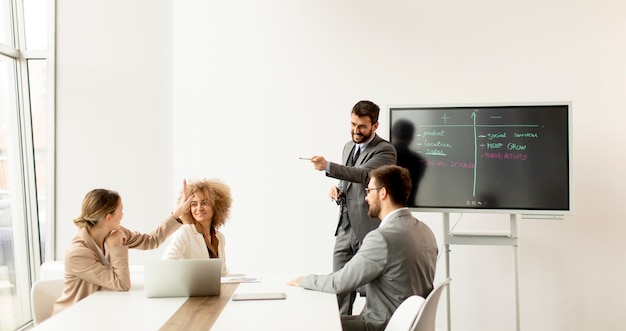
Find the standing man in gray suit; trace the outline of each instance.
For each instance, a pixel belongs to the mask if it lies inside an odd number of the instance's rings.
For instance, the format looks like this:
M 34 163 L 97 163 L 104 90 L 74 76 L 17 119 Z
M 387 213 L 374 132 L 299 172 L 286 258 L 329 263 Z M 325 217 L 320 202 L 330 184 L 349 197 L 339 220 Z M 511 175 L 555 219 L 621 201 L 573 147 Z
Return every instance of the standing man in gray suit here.
M 378 227 L 380 220 L 374 217 L 368 216 L 368 207 L 365 201 L 365 187 L 369 180 L 369 171 L 383 165 L 396 164 L 396 150 L 389 142 L 378 136 L 375 132 L 379 125 L 378 119 L 380 110 L 378 106 L 370 101 L 359 101 L 353 106 L 351 114 L 351 132 L 352 140 L 344 144 L 341 164 L 329 162 L 322 156 L 314 156 L 310 159 L 316 170 L 325 171 L 326 176 L 339 179 L 338 185 L 331 187 L 329 197 L 340 206 L 340 213 L 337 227 L 335 233 L 336 237 L 333 256 L 333 270 L 336 271 L 342 268 L 357 252 L 367 233 Z M 356 297 L 356 291 L 338 295 L 339 310 L 342 315 L 351 315 L 354 301 Z
M 370 216 L 380 218 L 382 221 L 378 229 L 370 232 L 365 238 L 357 254 L 339 270 L 327 275 L 308 275 L 291 280 L 287 284 L 314 290 L 340 294 L 347 293 L 365 284 L 367 295 L 365 306 L 360 315 L 342 316 L 343 330 L 384 330 L 396 308 L 408 297 L 415 294 L 426 298 L 433 288 L 438 249 L 434 235 L 429 227 L 412 216 L 410 210 L 405 206 L 412 187 L 408 170 L 396 165 L 387 165 L 371 171 L 369 185 L 365 190 Z

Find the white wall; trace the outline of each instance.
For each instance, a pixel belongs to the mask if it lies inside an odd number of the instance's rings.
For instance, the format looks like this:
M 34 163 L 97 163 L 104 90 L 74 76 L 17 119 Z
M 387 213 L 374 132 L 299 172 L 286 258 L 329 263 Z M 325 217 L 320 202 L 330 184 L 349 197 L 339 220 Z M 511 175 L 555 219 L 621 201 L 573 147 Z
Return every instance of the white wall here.
M 82 199 L 89 190 L 100 187 L 119 191 L 124 204 L 124 225 L 134 230 L 150 231 L 170 213 L 175 205 L 175 184 L 173 180 L 172 92 L 172 30 L 171 3 L 158 1 L 89 1 L 57 0 L 57 130 L 56 180 L 57 184 L 56 227 L 56 257 L 62 259 L 66 248 L 77 229 L 71 220 L 80 215 Z M 142 260 L 146 252 L 132 251 L 130 260 Z
M 125 200 L 125 225 L 147 232 L 172 208 L 182 178 L 221 177 L 231 186 L 235 198 L 231 218 L 225 227 L 230 271 L 251 273 L 278 272 L 293 274 L 330 271 L 336 208 L 327 198 L 327 191 L 335 182 L 296 157 L 317 154 L 339 161 L 341 145 L 349 138 L 349 108 L 359 99 L 371 99 L 383 108 L 378 134 L 388 138 L 387 106 L 405 104 L 573 101 L 575 214 L 562 221 L 521 220 L 519 253 L 521 314 L 523 330 L 618 330 L 626 327 L 624 289 L 626 250 L 621 246 L 626 229 L 620 205 L 626 198 L 619 153 L 625 102 L 622 96 L 626 81 L 626 46 L 621 41 L 626 30 L 626 4 L 618 1 L 565 0 L 479 1 L 243 1 L 218 2 L 182 0 L 169 3 L 141 1 L 98 4 L 61 0 L 58 4 L 57 254 L 61 253 L 75 231 L 70 219 L 78 214 L 82 195 L 97 185 L 119 190 Z M 452 284 L 452 325 L 454 330 L 514 330 L 513 262 L 512 247 L 453 246 L 451 254 Z M 451 215 L 459 228 L 500 227 L 508 223 L 508 215 Z M 442 242 L 441 214 L 418 213 L 418 217 L 430 225 Z M 439 259 L 438 280 L 445 274 L 443 257 Z M 438 329 L 445 329 L 445 319 L 440 315 Z M 156 257 L 156 251 L 136 258 Z

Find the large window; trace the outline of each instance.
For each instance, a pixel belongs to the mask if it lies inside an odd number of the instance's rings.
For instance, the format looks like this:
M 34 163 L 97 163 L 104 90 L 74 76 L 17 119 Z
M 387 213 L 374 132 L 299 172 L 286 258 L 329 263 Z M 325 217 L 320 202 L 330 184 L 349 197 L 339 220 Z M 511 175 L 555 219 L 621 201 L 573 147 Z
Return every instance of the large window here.
M 48 215 L 53 215 L 53 209 L 54 175 L 53 89 L 54 63 L 53 53 L 54 0 L 0 0 L 0 308 L 0 331 L 20 329 L 32 322 L 30 295 L 30 289 L 34 281 L 38 279 L 39 266 L 46 258 L 51 259 L 53 252 L 53 225 Z

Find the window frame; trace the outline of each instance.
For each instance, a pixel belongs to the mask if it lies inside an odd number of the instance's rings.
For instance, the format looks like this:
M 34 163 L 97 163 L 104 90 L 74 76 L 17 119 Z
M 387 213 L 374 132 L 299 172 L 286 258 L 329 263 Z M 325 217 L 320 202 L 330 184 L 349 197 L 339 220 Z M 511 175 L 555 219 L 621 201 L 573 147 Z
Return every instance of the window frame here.
M 55 52 L 56 0 L 43 0 L 47 5 L 47 50 L 26 50 L 26 39 L 24 2 L 29 0 L 6 0 L 10 9 L 9 20 L 11 24 L 7 24 L 12 45 L 0 44 L 0 54 L 14 61 L 14 67 L 15 109 L 8 109 L 9 113 L 14 112 L 10 117 L 17 123 L 17 132 L 12 131 L 11 135 L 16 138 L 16 146 L 7 146 L 8 158 L 15 158 L 13 162 L 15 171 L 8 170 L 8 177 L 13 176 L 20 171 L 19 179 L 13 179 L 11 206 L 13 242 L 13 254 L 17 299 L 23 316 L 31 316 L 31 306 L 30 289 L 34 283 L 41 278 L 40 267 L 44 261 L 53 261 L 55 257 L 55 142 L 55 91 Z M 36 158 L 37 152 L 34 139 L 29 65 L 33 61 L 44 61 L 46 69 L 45 78 L 46 82 L 45 123 L 45 178 L 38 180 L 45 180 L 45 192 L 37 192 Z M 39 210 L 40 205 L 38 199 L 39 195 L 45 195 L 44 210 Z M 41 224 L 42 214 L 45 215 L 45 225 Z M 46 247 L 41 247 L 41 233 Z M 16 276 L 27 272 L 28 277 Z

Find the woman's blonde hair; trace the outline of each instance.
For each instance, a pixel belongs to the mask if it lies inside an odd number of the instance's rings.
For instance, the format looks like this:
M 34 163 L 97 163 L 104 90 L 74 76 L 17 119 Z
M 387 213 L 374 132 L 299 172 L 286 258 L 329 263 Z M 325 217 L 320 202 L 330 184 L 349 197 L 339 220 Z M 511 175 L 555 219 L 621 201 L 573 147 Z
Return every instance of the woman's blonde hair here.
M 105 189 L 94 189 L 86 194 L 83 200 L 81 215 L 73 220 L 76 225 L 80 228 L 88 227 L 89 228 L 96 226 L 106 215 L 114 212 L 118 206 L 121 198 L 117 192 Z

